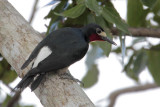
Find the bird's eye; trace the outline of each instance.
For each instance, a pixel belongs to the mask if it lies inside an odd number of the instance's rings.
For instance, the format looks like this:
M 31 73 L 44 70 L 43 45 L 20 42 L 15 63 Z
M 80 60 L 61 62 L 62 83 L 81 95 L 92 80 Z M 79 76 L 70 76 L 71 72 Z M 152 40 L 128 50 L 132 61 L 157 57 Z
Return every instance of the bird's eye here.
M 97 28 L 96 31 L 97 34 L 99 34 L 103 31 L 99 28 Z

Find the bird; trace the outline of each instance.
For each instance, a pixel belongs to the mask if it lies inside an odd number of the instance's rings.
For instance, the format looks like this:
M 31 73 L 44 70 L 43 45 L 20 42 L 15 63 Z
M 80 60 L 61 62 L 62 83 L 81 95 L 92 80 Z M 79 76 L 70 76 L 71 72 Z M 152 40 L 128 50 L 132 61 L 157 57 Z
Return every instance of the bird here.
M 51 72 L 55 72 L 58 70 L 68 67 L 74 63 L 78 61 L 84 57 L 89 47 L 89 43 L 95 41 L 106 41 L 114 45 L 116 45 L 116 43 L 108 38 L 105 32 L 102 27 L 97 24 L 91 23 L 80 28 L 66 27 L 56 30 L 53 31 L 44 38 L 35 48 L 28 58 L 24 63 L 21 68 L 21 70 L 25 69 L 31 62 L 33 62 L 32 66 L 30 69 L 14 89 L 14 90 L 18 89 L 22 90 L 26 88 L 27 86 L 31 85 L 31 91 L 34 91 L 39 85 L 43 79 L 46 74 L 47 73 Z

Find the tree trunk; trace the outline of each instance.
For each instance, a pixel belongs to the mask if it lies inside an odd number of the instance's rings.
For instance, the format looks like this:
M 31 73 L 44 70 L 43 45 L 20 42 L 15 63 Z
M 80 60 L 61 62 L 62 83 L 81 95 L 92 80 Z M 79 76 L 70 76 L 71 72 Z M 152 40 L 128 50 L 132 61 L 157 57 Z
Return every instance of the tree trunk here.
M 7 0 L 0 0 L 0 52 L 4 58 L 8 61 L 15 70 L 20 77 L 23 77 L 25 73 L 29 70 L 31 66 L 30 66 L 23 71 L 20 70 L 20 68 L 24 62 L 26 58 L 32 51 L 35 47 L 42 39 L 39 33 L 34 30 L 29 24 L 11 5 Z M 43 106 L 48 107 L 94 107 L 93 103 L 92 103 L 83 91 L 78 84 L 72 81 L 64 79 L 59 79 L 59 76 L 53 74 L 49 74 L 40 85 L 34 92 L 36 95 L 40 100 Z M 66 70 L 68 69 L 64 69 L 62 70 Z

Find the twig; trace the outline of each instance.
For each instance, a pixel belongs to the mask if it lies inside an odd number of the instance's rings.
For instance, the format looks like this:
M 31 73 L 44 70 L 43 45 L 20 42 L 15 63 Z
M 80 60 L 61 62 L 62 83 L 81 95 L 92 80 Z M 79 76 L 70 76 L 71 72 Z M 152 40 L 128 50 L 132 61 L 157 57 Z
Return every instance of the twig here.
M 14 107 L 14 106 L 19 100 L 21 93 L 21 91 L 17 91 L 16 93 L 11 99 L 8 103 L 6 107 Z
M 35 1 L 31 15 L 29 21 L 30 25 L 32 22 L 34 17 L 37 10 L 37 5 L 39 0 L 35 0 Z
M 133 92 L 142 91 L 155 88 L 158 88 L 159 86 L 153 83 L 152 84 L 148 84 L 137 86 L 130 87 L 118 90 L 115 91 L 110 94 L 109 98 L 110 102 L 108 106 L 106 107 L 114 107 L 117 97 L 120 95 Z
M 6 107 L 14 107 L 14 106 L 18 101 L 20 97 L 21 93 L 21 91 L 17 91 L 14 96 L 10 99 Z M 7 84 L 4 83 L 4 85 L 8 87 L 11 91 L 12 90 L 14 89 L 12 88 Z M 0 107 L 1 107 L 1 106 L 0 105 Z
M 160 38 L 160 28 L 128 28 L 128 29 L 131 34 L 130 36 L 130 34 L 126 36 L 128 36 L 143 37 L 153 37 Z M 120 34 L 119 33 L 118 29 L 114 28 L 111 29 L 112 34 L 116 36 L 116 35 Z

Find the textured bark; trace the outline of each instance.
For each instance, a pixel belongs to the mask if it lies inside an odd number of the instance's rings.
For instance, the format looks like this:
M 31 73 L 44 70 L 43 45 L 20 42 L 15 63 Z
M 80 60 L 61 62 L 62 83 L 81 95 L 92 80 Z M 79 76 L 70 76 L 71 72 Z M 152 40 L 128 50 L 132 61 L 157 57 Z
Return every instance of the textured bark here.
M 0 52 L 3 56 L 11 65 L 16 71 L 19 76 L 23 77 L 25 73 L 29 70 L 30 66 L 23 71 L 20 70 L 21 65 L 23 64 L 26 58 L 32 51 L 35 47 L 42 39 L 39 33 L 34 30 L 29 24 L 11 5 L 7 0 L 0 0 Z M 93 103 L 92 103 L 77 83 L 74 82 L 69 80 L 61 79 L 56 75 L 49 73 L 46 77 L 42 83 L 34 92 L 41 102 L 45 107 L 94 107 Z M 66 70 L 68 69 L 62 69 L 64 70 L 62 71 Z

